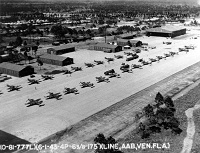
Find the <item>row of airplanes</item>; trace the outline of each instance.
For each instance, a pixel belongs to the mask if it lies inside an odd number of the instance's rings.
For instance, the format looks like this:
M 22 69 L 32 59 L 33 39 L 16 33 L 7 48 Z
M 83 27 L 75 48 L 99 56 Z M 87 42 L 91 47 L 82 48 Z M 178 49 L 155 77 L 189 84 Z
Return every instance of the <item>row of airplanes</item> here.
M 130 65 L 128 64 L 122 63 L 120 69 L 123 72 L 121 73 L 129 72 L 127 73 L 132 73 L 132 70 L 136 68 L 142 68 L 142 66 L 151 64 L 162 59 L 166 59 L 168 57 L 173 56 L 176 54 L 178 54 L 178 52 L 171 52 L 167 53 L 164 53 L 164 56 L 156 56 L 156 58 L 149 58 L 149 61 L 146 61 L 143 59 L 142 58 L 137 61 L 142 63 L 140 64 L 134 64 Z M 104 72 L 104 75 L 108 77 L 104 77 L 102 76 L 96 77 L 96 79 L 97 83 L 104 82 L 110 82 L 109 78 L 113 78 L 114 77 L 119 78 L 121 77 L 120 74 L 116 73 L 114 69 L 110 69 L 110 70 Z M 38 99 L 29 99 L 28 98 L 27 103 L 24 104 L 28 107 L 35 105 L 44 106 L 43 102 L 41 98 Z M 60 100 L 62 96 L 60 92 L 56 93 L 50 92 L 46 93 L 49 95 L 45 96 L 46 100 L 49 99 L 53 99 Z M 73 93 L 75 94 L 79 94 L 79 90 L 74 87 L 75 88 L 64 88 L 64 90 L 63 92 L 65 95 Z M 82 71 L 82 68 L 80 67 L 71 67 L 71 70 L 64 70 L 64 74 L 70 74 L 70 75 L 74 72 L 78 71 Z M 13 86 L 15 85 L 7 85 L 8 92 L 15 91 L 15 90 L 18 91 L 22 88 L 20 85 Z M 28 84 L 30 85 L 34 84 L 38 84 L 42 81 L 39 79 L 40 80 L 35 79 L 31 79 L 31 78 L 36 76 L 32 75 L 28 79 Z M 90 87 L 92 88 L 95 87 L 93 83 L 89 82 L 80 82 L 80 84 L 81 88 Z M 185 46 L 185 48 L 179 48 L 179 52 L 181 52 L 185 51 L 186 53 L 189 52 L 189 49 L 194 49 L 194 47 L 192 46 Z M 106 57 L 104 58 L 108 61 L 107 62 L 115 61 L 114 60 L 115 57 L 117 59 L 123 58 L 123 55 L 115 55 L 114 54 L 114 58 L 108 58 Z M 140 57 L 135 53 L 129 52 L 128 52 L 124 52 L 125 55 L 133 57 L 133 59 L 136 59 Z M 43 81 L 48 80 L 52 80 L 54 77 L 55 76 L 47 75 L 41 75 Z M 96 66 L 92 63 L 85 63 L 85 66 L 88 67 L 93 67 Z M 94 60 L 94 61 L 96 64 L 97 65 L 104 64 L 104 61 L 98 61 Z M 0 90 L 0 95 L 3 94 Z M 128 58 L 125 60 L 129 62 Z

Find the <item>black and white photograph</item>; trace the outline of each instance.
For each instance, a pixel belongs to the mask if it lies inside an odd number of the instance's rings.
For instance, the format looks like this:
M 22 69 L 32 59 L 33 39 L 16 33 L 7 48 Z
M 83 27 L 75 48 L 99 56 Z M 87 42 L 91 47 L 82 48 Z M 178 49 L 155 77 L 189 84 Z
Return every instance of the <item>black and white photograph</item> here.
M 200 0 L 0 0 L 0 153 L 200 153 Z

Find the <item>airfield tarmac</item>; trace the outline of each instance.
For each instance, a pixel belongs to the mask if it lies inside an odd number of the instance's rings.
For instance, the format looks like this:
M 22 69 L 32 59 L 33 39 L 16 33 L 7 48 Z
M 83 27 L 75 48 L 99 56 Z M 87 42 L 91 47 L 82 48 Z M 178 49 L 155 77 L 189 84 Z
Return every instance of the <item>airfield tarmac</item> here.
M 10 133 L 18 137 L 26 140 L 32 143 L 38 142 L 47 137 L 59 131 L 84 119 L 97 112 L 102 110 L 131 95 L 177 72 L 187 67 L 200 61 L 200 54 L 199 47 L 200 49 L 199 39 L 190 39 L 198 33 L 191 30 L 190 36 L 182 39 L 170 39 L 154 37 L 146 37 L 140 38 L 141 41 L 149 43 L 149 46 L 156 46 L 156 49 L 151 49 L 148 51 L 143 51 L 139 54 L 140 58 L 148 59 L 172 51 L 176 51 L 177 53 L 179 47 L 192 44 L 196 46 L 196 48 L 188 53 L 181 52 L 173 57 L 169 57 L 164 60 L 163 58 L 160 62 L 156 62 L 151 65 L 144 66 L 143 69 L 137 69 L 133 70 L 133 73 L 123 73 L 119 70 L 121 63 L 136 64 L 138 60 L 127 62 L 123 59 L 117 59 L 113 62 L 107 63 L 103 65 L 98 65 L 93 68 L 85 68 L 84 62 L 91 62 L 94 60 L 101 60 L 105 61 L 104 57 L 114 57 L 113 53 L 106 53 L 95 51 L 82 50 L 66 54 L 64 56 L 73 57 L 76 64 L 72 65 L 73 66 L 83 66 L 83 71 L 73 73 L 71 77 L 61 74 L 56 74 L 53 80 L 44 81 L 37 85 L 28 85 L 27 80 L 28 77 L 18 78 L 14 78 L 6 81 L 0 84 L 3 95 L 0 96 L 1 100 L 0 106 L 2 109 L 0 113 L 0 130 Z M 79 95 L 69 94 L 71 95 L 63 95 L 61 100 L 45 100 L 43 96 L 46 96 L 48 91 L 57 92 L 62 92 L 65 87 L 77 87 L 80 93 Z M 111 78 L 109 83 L 96 83 L 95 77 L 102 76 L 105 71 L 110 69 L 115 69 L 121 76 L 121 78 Z M 32 98 L 34 99 L 41 98 L 44 102 L 45 106 L 41 107 L 35 106 L 26 108 L 25 103 L 28 98 Z M 23 88 L 19 91 L 7 92 L 6 88 L 6 84 L 17 85 L 21 85 Z M 93 88 L 80 88 L 79 83 L 81 81 L 91 81 L 96 86 Z M 166 45 L 161 43 L 164 41 L 172 41 L 172 45 Z M 118 53 L 115 53 L 115 55 L 124 55 L 122 51 Z M 36 75 L 36 78 L 41 78 L 40 75 Z M 70 68 L 71 66 L 66 66 Z

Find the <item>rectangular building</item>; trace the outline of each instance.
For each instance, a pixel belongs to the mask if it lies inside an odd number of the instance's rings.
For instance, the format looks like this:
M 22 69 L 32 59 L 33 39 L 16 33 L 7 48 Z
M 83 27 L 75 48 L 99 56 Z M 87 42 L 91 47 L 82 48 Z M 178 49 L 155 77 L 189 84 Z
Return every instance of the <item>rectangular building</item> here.
M 138 35 L 134 32 L 135 33 L 127 33 L 119 35 L 114 36 L 115 41 L 116 40 L 119 39 L 132 39 Z
M 12 63 L 4 62 L 0 64 L 0 73 L 4 73 L 5 74 L 14 76 L 19 77 L 21 77 L 29 75 L 34 74 L 34 68 L 31 66 L 23 66 L 14 64 Z
M 43 63 L 55 65 L 62 66 L 73 64 L 73 58 L 61 56 L 52 54 L 45 54 L 41 56 L 40 55 L 40 59 Z
M 105 52 L 111 53 L 114 52 L 112 53 L 122 51 L 122 47 L 117 45 L 113 45 L 104 43 L 100 43 L 89 47 L 90 50 L 104 51 Z
M 171 38 L 178 36 L 186 34 L 186 28 L 177 26 L 162 26 L 164 27 L 159 27 L 146 30 L 146 35 L 149 36 L 154 36 L 169 37 L 173 37 Z
M 50 54 L 59 55 L 71 52 L 75 51 L 75 47 L 66 45 L 60 45 L 62 46 L 57 46 L 51 47 L 47 49 L 47 53 Z
M 129 45 L 127 46 L 133 47 L 137 47 L 142 45 L 142 42 L 138 40 L 131 40 L 121 39 L 117 39 L 117 45 L 122 46 L 124 46 L 122 47 Z

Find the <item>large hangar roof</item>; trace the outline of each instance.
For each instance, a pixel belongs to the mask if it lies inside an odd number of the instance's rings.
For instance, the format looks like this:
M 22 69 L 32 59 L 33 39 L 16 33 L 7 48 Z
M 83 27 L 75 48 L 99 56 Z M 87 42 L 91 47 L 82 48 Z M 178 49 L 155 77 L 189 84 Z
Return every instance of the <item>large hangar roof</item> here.
M 47 49 L 61 50 L 72 48 L 74 48 L 74 46 L 65 45 L 62 45 L 58 46 L 53 46 Z
M 5 68 L 11 70 L 18 71 L 18 72 L 22 70 L 28 66 L 22 66 L 10 63 L 6 62 L 4 62 L 0 64 L 1 69 L 2 68 Z
M 54 60 L 59 61 L 65 61 L 63 60 L 70 58 L 68 57 L 61 56 L 50 54 L 45 54 L 39 57 L 42 58 Z
M 173 33 L 171 32 L 182 30 L 187 28 L 176 26 L 164 26 L 162 27 L 152 28 L 147 30 L 147 32 L 151 32 L 164 33 Z

